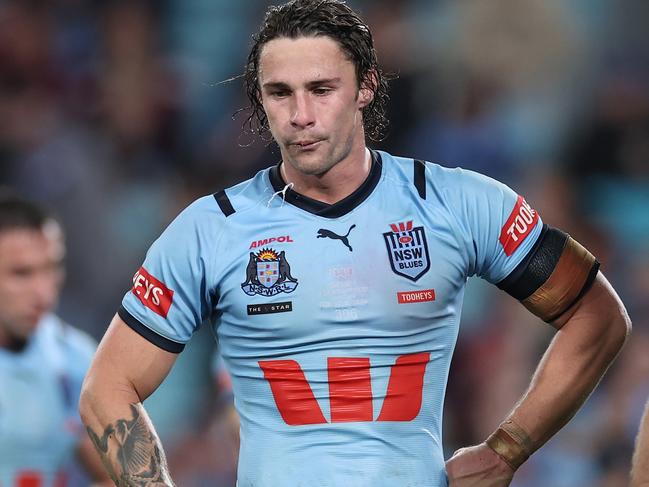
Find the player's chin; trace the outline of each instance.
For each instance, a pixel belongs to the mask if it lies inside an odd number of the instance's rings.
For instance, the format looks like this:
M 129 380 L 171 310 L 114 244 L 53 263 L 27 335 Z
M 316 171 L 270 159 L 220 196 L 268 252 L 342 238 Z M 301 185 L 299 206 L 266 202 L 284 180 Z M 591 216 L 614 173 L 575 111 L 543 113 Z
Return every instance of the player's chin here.
M 317 156 L 310 154 L 308 155 L 301 155 L 293 158 L 293 164 L 302 174 L 312 176 L 319 176 L 326 173 L 330 169 L 332 165 L 324 158 L 321 155 Z
M 289 153 L 294 160 L 298 160 L 311 161 L 322 158 L 322 143 L 318 143 L 311 147 L 305 148 L 298 145 L 289 145 Z
M 41 313 L 30 313 L 24 317 L 20 320 L 20 324 L 17 328 L 16 333 L 23 336 L 24 338 L 28 338 L 33 332 L 36 328 L 38 324 L 41 320 L 44 314 Z

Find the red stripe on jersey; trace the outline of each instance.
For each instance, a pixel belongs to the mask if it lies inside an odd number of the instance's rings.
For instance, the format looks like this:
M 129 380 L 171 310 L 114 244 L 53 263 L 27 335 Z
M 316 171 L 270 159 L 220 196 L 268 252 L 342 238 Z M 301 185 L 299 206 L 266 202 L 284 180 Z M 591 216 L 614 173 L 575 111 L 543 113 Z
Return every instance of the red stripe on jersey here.
M 372 394 L 370 372 L 370 358 L 350 358 L 328 357 L 328 374 L 330 401 L 331 422 L 373 421 Z
M 409 355 L 405 355 L 398 357 L 391 371 L 386 396 L 379 416 L 377 421 L 412 421 L 419 413 L 422 402 L 423 382 L 425 370 L 430 354 L 426 352 Z
M 259 365 L 264 372 L 264 376 L 269 383 L 279 412 L 286 423 L 293 426 L 300 425 L 327 423 L 299 364 L 293 360 L 274 360 L 272 361 L 258 361 Z
M 34 471 L 22 471 L 17 478 L 16 487 L 42 487 L 43 483 L 41 473 Z

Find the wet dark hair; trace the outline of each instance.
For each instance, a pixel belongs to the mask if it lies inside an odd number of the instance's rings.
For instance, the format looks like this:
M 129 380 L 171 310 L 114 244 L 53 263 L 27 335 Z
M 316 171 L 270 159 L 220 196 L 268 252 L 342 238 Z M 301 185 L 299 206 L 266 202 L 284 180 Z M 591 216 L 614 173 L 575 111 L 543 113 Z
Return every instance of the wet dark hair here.
M 38 230 L 42 230 L 45 225 L 53 219 L 46 211 L 39 206 L 21 197 L 12 191 L 6 188 L 0 188 L 0 233 L 11 230 L 19 229 Z
M 386 114 L 388 95 L 387 77 L 379 67 L 372 36 L 369 28 L 360 17 L 343 2 L 338 0 L 293 0 L 280 6 L 270 6 L 258 33 L 253 36 L 253 45 L 249 54 L 244 76 L 244 84 L 250 104 L 248 108 L 250 112 L 245 124 L 252 134 L 262 135 L 269 130 L 268 121 L 261 102 L 261 92 L 258 78 L 260 54 L 265 44 L 274 39 L 284 37 L 293 39 L 305 36 L 327 36 L 335 40 L 355 67 L 358 86 L 369 89 L 374 93 L 373 101 L 363 108 L 363 121 L 366 135 L 369 139 L 377 141 L 385 137 L 388 121 Z

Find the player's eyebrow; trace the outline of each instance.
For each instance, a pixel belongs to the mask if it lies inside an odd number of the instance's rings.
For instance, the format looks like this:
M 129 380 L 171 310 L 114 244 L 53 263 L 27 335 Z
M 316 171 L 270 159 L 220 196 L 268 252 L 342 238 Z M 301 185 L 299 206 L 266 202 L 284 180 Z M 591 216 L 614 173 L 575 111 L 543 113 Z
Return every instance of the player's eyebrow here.
M 311 89 L 325 85 L 332 85 L 339 84 L 342 78 L 338 77 L 334 77 L 332 78 L 327 78 L 310 81 L 306 83 L 306 88 Z M 266 90 L 279 89 L 286 90 L 290 90 L 291 88 L 287 83 L 279 81 L 270 81 L 262 84 L 262 88 Z
M 336 78 L 331 78 L 315 80 L 307 83 L 307 87 L 310 89 L 320 86 L 324 85 L 328 85 L 339 84 L 342 78 L 338 77 L 334 77 Z
M 290 89 L 289 85 L 283 82 L 265 82 L 267 83 L 263 83 L 262 88 L 267 90 L 276 89 L 281 89 L 283 90 Z

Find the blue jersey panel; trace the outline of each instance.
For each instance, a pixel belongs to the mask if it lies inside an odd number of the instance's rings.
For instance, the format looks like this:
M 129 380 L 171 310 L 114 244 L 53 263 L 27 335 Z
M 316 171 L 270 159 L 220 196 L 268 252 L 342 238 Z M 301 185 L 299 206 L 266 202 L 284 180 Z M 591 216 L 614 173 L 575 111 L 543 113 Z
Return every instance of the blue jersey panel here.
M 224 213 L 215 198 L 203 198 L 186 210 L 151 248 L 144 264 L 147 282 L 124 297 L 128 318 L 168 339 L 184 342 L 202 319 L 211 319 L 229 373 L 242 426 L 238 487 L 274 487 L 284 485 L 383 487 L 393 486 L 430 487 L 447 485 L 441 442 L 442 409 L 450 361 L 456 341 L 466 278 L 475 273 L 495 283 L 507 276 L 525 256 L 539 235 L 541 222 L 535 212 L 508 187 L 474 173 L 425 164 L 424 179 L 414 184 L 415 161 L 375 152 L 373 167 L 366 183 L 351 197 L 329 208 L 284 190 L 275 169 L 262 171 L 254 178 L 224 192 L 233 210 Z M 161 307 L 143 295 L 153 282 L 173 290 L 173 300 Z
M 25 349 L 17 354 L 0 348 L 0 485 L 10 487 L 27 484 L 45 487 L 54 486 L 57 478 L 63 474 L 82 435 L 86 434 L 78 416 L 78 402 L 82 381 L 94 353 L 95 345 L 91 338 L 79 331 L 63 323 L 56 316 L 48 316 L 41 321 Z

